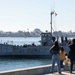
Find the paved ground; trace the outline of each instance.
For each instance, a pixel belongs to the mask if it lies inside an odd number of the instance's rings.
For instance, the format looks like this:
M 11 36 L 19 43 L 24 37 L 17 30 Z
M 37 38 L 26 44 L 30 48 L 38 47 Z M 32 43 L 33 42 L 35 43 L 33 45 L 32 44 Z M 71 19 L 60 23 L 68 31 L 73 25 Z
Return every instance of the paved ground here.
M 68 71 L 64 71 L 64 72 L 61 73 L 63 74 L 58 74 L 58 72 L 56 72 L 53 74 L 41 74 L 43 75 L 75 75 L 75 72 L 72 73 L 72 74 Z

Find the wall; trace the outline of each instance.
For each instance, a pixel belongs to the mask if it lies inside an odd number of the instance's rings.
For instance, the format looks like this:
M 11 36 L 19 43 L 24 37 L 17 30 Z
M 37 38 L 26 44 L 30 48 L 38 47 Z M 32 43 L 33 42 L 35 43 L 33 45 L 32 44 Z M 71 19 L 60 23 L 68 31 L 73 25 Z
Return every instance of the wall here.
M 0 75 L 32 75 L 45 74 L 50 73 L 51 67 L 51 65 L 45 65 L 43 66 L 34 67 L 30 68 L 18 69 L 14 70 L 4 71 L 0 72 Z M 66 65 L 65 67 L 64 65 L 64 69 L 65 71 L 70 69 L 69 66 L 70 65 Z M 55 69 L 56 72 L 57 70 L 57 64 L 54 69 Z M 75 69 L 75 64 L 74 66 L 74 71 Z
M 50 73 L 51 65 L 47 65 L 43 66 L 35 67 L 30 68 L 20 69 L 13 70 L 5 71 L 0 72 L 0 75 L 34 75 L 41 74 Z M 56 66 L 55 69 L 56 71 Z

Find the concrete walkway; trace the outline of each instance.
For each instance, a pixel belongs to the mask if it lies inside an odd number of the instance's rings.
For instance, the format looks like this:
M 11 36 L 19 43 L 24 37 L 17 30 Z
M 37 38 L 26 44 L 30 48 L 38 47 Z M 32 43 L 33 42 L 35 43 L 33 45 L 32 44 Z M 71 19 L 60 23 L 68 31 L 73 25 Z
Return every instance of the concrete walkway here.
M 2 71 L 1 70 L 0 75 L 71 75 L 75 75 L 75 65 L 73 66 L 73 70 L 74 70 L 73 74 L 70 74 L 69 69 L 70 71 L 70 66 L 69 65 L 65 65 L 64 67 L 64 71 L 60 71 L 63 73 L 61 74 L 59 74 L 57 71 L 57 65 L 55 65 L 54 71 L 56 72 L 52 74 L 50 72 L 52 66 L 50 65 L 45 65 L 43 66 L 39 66 L 28 68 L 18 69 L 14 70 Z
M 68 71 L 63 71 L 62 74 L 60 74 L 57 72 L 56 72 L 52 74 L 48 73 L 50 74 L 39 74 L 42 75 L 75 75 L 75 72 L 72 73 L 72 74 Z

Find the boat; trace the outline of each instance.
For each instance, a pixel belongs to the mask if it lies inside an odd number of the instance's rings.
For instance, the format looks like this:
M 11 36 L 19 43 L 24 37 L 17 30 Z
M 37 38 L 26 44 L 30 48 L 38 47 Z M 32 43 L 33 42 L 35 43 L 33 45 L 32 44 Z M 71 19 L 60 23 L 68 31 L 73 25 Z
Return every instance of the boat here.
M 51 32 L 47 32 L 46 30 L 46 32 L 42 32 L 41 35 L 41 42 L 40 40 L 41 45 L 35 45 L 34 43 L 31 45 L 27 45 L 19 46 L 7 44 L 0 44 L 0 57 L 5 57 L 3 56 L 7 57 L 6 56 L 12 57 L 10 56 L 15 57 L 15 56 L 18 57 L 31 58 L 51 58 L 51 54 L 50 54 L 49 50 L 53 44 L 56 39 L 56 38 L 57 37 L 53 36 L 52 31 L 52 15 L 55 13 L 53 12 L 50 13 L 51 17 L 51 24 L 50 22 L 51 26 Z M 60 45 L 64 47 L 64 51 L 65 49 L 67 53 L 69 50 L 68 44 L 65 42 Z

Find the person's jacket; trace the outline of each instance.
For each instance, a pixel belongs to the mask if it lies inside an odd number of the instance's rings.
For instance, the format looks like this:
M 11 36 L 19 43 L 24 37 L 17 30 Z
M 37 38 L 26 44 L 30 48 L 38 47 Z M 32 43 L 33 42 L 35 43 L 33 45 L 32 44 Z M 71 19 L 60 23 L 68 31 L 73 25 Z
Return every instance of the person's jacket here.
M 72 44 L 68 47 L 70 47 L 70 50 L 68 56 L 70 59 L 74 59 L 75 61 L 75 44 Z
M 60 51 L 60 60 L 64 60 L 65 58 L 66 52 L 64 51 L 62 51 L 64 52 Z
M 50 50 L 51 55 L 55 54 L 59 54 L 59 48 L 58 48 L 54 46 L 52 46 Z

